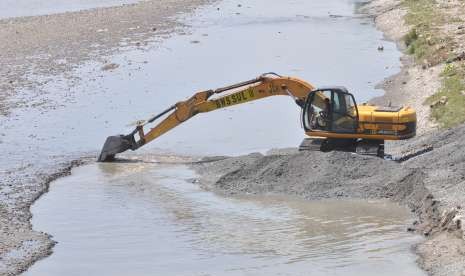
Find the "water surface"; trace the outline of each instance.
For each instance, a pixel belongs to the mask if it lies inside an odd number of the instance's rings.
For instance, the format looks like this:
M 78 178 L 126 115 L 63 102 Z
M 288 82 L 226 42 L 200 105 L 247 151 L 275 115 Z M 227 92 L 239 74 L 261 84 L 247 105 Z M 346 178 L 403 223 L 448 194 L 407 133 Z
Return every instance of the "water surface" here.
M 58 242 L 52 255 L 34 265 L 25 275 L 260 275 L 425 275 L 415 264 L 415 257 L 410 248 L 420 238 L 405 231 L 405 226 L 411 219 L 408 211 L 395 204 L 383 201 L 318 201 L 312 202 L 283 197 L 260 197 L 224 198 L 202 190 L 188 181 L 196 176 L 183 165 L 166 165 L 150 163 L 128 163 L 124 164 L 93 164 L 75 169 L 71 175 L 53 182 L 51 191 L 32 207 L 34 229 L 51 233 Z
M 0 19 L 4 18 L 8 18 L 28 16 L 32 16 L 52 14 L 59 13 L 76 11 L 89 9 L 103 7 L 117 6 L 125 4 L 140 2 L 140 0 L 2 0 L 0 3 Z

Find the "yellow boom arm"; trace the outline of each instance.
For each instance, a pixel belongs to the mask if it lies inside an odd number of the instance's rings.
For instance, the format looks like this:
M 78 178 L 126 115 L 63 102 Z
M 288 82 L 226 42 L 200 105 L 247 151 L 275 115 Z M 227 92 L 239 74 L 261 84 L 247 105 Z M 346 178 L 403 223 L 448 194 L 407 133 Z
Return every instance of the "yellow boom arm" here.
M 283 77 L 273 73 L 269 73 L 252 80 L 217 89 L 198 92 L 188 99 L 177 103 L 166 110 L 143 123 L 138 125 L 134 131 L 130 134 L 125 136 L 112 136 L 108 138 L 99 157 L 99 161 L 105 161 L 113 159 L 115 154 L 131 149 L 134 150 L 155 139 L 196 115 L 200 113 L 208 112 L 227 107 L 257 100 L 271 96 L 284 95 L 290 96 L 294 98 L 297 104 L 303 105 L 307 96 L 314 88 L 311 84 L 297 78 Z M 153 122 L 168 114 L 170 114 L 145 134 L 144 127 Z M 136 141 L 134 136 L 137 132 L 140 138 Z M 227 94 L 215 98 L 214 95 L 218 95 L 226 93 Z
M 203 91 L 197 93 L 187 100 L 176 103 L 170 110 L 175 110 L 171 114 L 146 134 L 143 133 L 142 128 L 145 124 L 141 125 L 139 134 L 144 143 L 150 142 L 175 127 L 191 118 L 197 114 L 207 112 L 264 98 L 279 95 L 289 95 L 299 101 L 304 101 L 309 92 L 313 90 L 313 86 L 306 82 L 298 79 L 287 77 L 270 77 L 262 76 L 257 79 L 214 90 Z M 226 92 L 233 92 L 215 99 L 210 99 L 213 95 L 225 93 Z M 146 123 L 154 122 L 152 119 Z

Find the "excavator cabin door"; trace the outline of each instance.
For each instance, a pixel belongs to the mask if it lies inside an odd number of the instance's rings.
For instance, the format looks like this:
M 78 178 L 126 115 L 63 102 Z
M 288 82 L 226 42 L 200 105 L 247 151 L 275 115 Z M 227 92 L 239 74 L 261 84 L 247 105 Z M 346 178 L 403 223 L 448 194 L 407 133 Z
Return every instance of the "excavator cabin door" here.
M 342 87 L 335 87 L 333 88 L 323 88 L 312 91 L 307 98 L 303 111 L 303 124 L 306 131 L 342 133 L 356 133 L 358 126 L 358 109 L 353 95 L 348 92 L 346 88 Z

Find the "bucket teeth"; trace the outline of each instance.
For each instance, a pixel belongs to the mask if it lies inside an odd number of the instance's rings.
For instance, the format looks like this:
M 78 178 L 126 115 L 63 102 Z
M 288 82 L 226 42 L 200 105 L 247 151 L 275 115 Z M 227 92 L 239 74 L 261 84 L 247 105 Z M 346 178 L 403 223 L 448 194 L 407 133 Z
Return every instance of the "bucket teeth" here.
M 121 153 L 129 149 L 134 149 L 135 142 L 133 137 L 131 136 L 117 135 L 119 136 L 111 136 L 107 138 L 105 142 L 101 152 L 98 159 L 99 162 L 106 162 L 113 161 L 115 157 L 116 154 Z

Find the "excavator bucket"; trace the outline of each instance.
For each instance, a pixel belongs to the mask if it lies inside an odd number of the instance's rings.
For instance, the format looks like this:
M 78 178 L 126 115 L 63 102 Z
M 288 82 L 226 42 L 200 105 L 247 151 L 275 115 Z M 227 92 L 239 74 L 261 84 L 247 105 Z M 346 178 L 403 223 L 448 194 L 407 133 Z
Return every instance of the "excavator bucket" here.
M 113 161 L 116 154 L 121 153 L 129 149 L 133 149 L 135 144 L 134 136 L 130 135 L 119 135 L 117 136 L 109 136 L 106 140 L 99 156 L 98 161 L 101 162 L 106 162 Z

